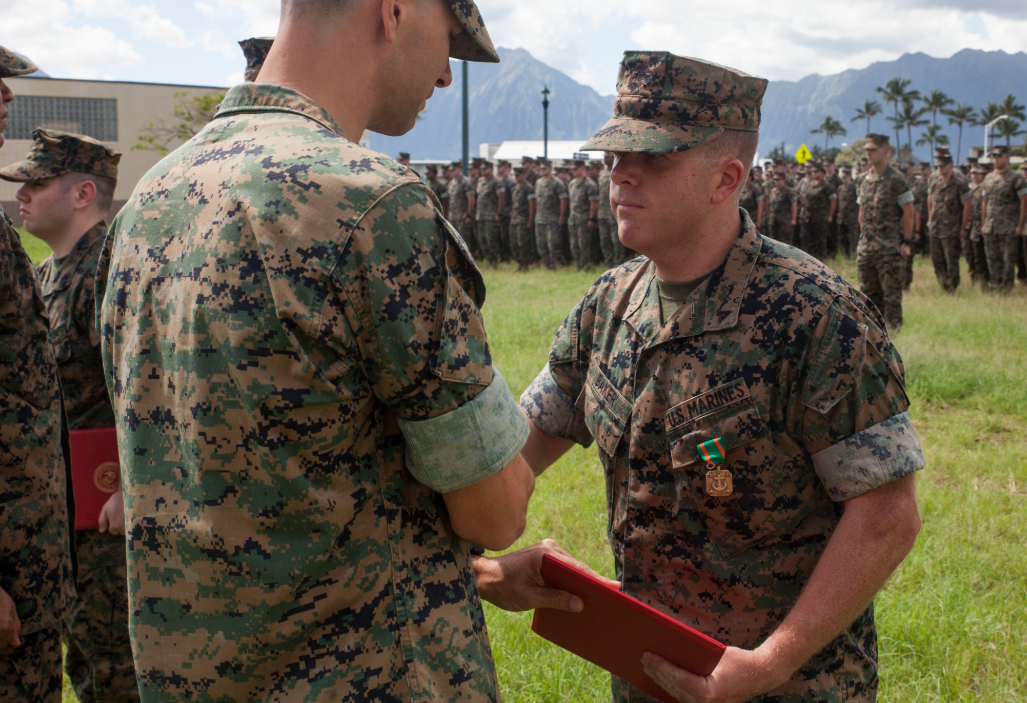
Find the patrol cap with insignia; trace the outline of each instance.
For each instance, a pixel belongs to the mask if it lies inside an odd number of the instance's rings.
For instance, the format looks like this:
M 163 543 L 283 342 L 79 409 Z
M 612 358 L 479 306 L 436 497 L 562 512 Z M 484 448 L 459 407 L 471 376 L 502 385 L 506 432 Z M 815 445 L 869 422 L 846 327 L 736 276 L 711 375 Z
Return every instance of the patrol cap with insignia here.
M 583 160 L 572 160 L 570 163 L 571 168 L 575 168 L 582 167 L 586 166 L 586 162 Z
M 249 83 L 255 81 L 267 57 L 273 43 L 275 37 L 256 37 L 243 40 L 239 42 L 247 61 L 247 65 L 245 73 L 245 81 Z
M 0 170 L 0 178 L 8 181 L 25 182 L 54 178 L 70 172 L 82 173 L 117 179 L 118 165 L 122 155 L 114 151 L 109 146 L 90 137 L 40 128 L 33 131 L 34 144 L 25 160 L 12 164 Z
M 715 140 L 727 130 L 758 131 L 761 119 L 761 107 L 768 81 L 714 63 L 664 52 L 626 51 L 620 66 L 613 118 L 582 147 L 581 151 L 608 151 L 626 153 L 664 154 L 688 150 Z
M 497 167 L 511 166 L 511 162 L 504 160 L 499 160 L 497 163 Z
M 938 154 L 935 159 L 938 166 L 952 165 L 953 159 L 951 155 L 947 154 Z
M 552 162 L 550 159 L 543 157 L 536 159 L 537 164 L 542 167 L 552 167 Z
M 999 145 L 990 148 L 989 155 L 993 157 L 998 156 L 1008 156 L 1010 152 L 1009 148 L 1003 145 Z
M 864 148 L 868 150 L 873 149 L 890 147 L 890 140 L 887 135 L 873 134 L 868 134 L 865 139 L 865 143 Z
M 527 173 L 528 169 L 526 167 L 520 166 L 522 167 L 515 167 L 513 168 L 513 172 L 517 175 L 523 175 Z
M 523 164 L 533 164 L 535 163 L 535 159 L 529 156 L 525 156 L 521 158 L 522 165 Z
M 4 47 L 0 47 L 0 78 L 5 78 L 25 75 L 37 72 L 39 68 L 24 58 Z
M 409 160 L 411 157 L 410 153 L 400 152 L 398 156 L 398 160 Z
M 475 62 L 489 62 L 496 63 L 500 62 L 500 58 L 493 44 L 479 10 L 473 0 L 447 0 L 451 8 L 462 27 L 462 32 L 451 38 L 450 49 L 450 58 Z

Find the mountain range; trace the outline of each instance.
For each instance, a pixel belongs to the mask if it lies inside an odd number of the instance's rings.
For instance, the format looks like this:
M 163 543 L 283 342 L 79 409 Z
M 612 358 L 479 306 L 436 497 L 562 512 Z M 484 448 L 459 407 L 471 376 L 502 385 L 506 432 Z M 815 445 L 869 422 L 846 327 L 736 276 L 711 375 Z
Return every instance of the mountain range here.
M 874 90 L 895 76 L 912 80 L 911 88 L 926 94 L 937 88 L 956 101 L 981 109 L 988 102 L 999 102 L 1011 93 L 1027 104 L 1027 53 L 990 52 L 966 49 L 949 58 L 934 58 L 922 53 L 906 54 L 897 59 L 826 76 L 812 75 L 797 81 L 771 81 L 764 101 L 760 153 L 765 154 L 783 142 L 789 153 L 794 153 L 802 143 L 825 145 L 823 136 L 810 134 L 829 114 L 842 122 L 849 135 L 834 139 L 833 147 L 862 137 L 866 130 L 865 121 L 851 121 L 866 99 L 877 100 L 885 111 L 871 120 L 872 131 L 895 135 L 885 118 L 893 113 Z M 516 140 L 541 140 L 543 115 L 540 91 L 544 85 L 550 88 L 549 137 L 553 140 L 586 139 L 612 116 L 613 96 L 604 96 L 536 59 L 525 50 L 500 48 L 501 64 L 469 63 L 470 131 L 470 153 L 477 156 L 479 144 Z M 448 89 L 437 91 L 415 128 L 405 136 L 393 138 L 372 134 L 371 148 L 393 155 L 405 150 L 416 158 L 459 158 L 461 151 L 461 85 L 460 64 L 454 63 L 454 84 Z M 970 146 L 983 144 L 983 128 L 966 126 L 963 133 L 962 156 Z M 938 119 L 955 152 L 959 132 L 940 114 Z M 929 159 L 929 146 L 913 147 L 919 157 Z M 921 134 L 913 131 L 914 142 Z

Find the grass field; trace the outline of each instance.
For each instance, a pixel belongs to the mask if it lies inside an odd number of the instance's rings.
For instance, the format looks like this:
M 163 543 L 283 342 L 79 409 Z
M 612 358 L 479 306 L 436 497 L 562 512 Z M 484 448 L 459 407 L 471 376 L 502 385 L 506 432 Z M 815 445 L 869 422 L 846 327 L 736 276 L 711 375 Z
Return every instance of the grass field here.
M 928 261 L 918 258 L 914 283 L 905 305 L 906 326 L 894 340 L 905 362 L 913 418 L 929 461 L 917 484 L 924 527 L 914 550 L 877 600 L 883 701 L 1027 701 L 1027 391 L 1027 290 L 1021 285 L 1009 298 L 986 296 L 964 284 L 955 298 L 941 293 Z M 508 266 L 485 273 L 490 293 L 484 309 L 495 359 L 517 396 L 543 367 L 554 331 L 600 271 L 518 274 Z M 509 614 L 488 606 L 487 619 L 505 700 L 520 703 L 608 701 L 608 675 L 553 646 L 530 633 L 530 613 Z M 612 560 L 605 539 L 605 503 L 602 472 L 595 450 L 574 449 L 540 479 L 530 512 L 528 530 L 517 547 L 550 537 L 603 574 L 612 575 Z M 47 254 L 44 244 L 26 237 L 26 246 L 37 261 Z M 854 282 L 855 265 L 838 259 L 837 268 Z M 74 703 L 74 696 L 66 690 L 65 703 Z

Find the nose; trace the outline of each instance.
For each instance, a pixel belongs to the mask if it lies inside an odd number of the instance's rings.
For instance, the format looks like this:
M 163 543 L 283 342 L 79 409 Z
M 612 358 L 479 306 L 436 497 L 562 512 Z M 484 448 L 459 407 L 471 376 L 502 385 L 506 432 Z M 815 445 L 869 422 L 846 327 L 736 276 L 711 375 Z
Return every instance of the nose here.
M 611 182 L 616 185 L 629 186 L 634 186 L 638 184 L 639 178 L 638 168 L 640 161 L 634 154 L 618 154 L 615 158 L 611 174 Z
M 16 198 L 19 202 L 24 203 L 28 203 L 30 200 L 30 198 L 26 192 L 26 187 L 24 186 L 18 190 L 16 194 Z
M 11 103 L 14 99 L 14 94 L 12 89 L 2 80 L 0 80 L 0 98 L 4 104 Z
M 447 88 L 453 83 L 453 76 L 449 60 L 447 59 L 445 70 L 441 77 L 437 80 L 435 85 L 440 88 Z

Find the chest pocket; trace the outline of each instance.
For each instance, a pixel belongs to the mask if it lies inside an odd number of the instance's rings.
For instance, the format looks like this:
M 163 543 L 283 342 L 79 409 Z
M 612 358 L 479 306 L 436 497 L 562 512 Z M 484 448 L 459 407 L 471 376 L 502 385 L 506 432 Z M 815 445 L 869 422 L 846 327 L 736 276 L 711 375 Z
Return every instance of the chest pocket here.
M 782 493 L 790 493 L 795 488 L 788 485 L 787 474 L 779 465 L 777 452 L 771 435 L 744 381 L 739 379 L 671 408 L 665 415 L 665 423 L 678 492 L 679 510 L 699 512 L 706 527 L 708 537 L 727 559 L 790 528 L 796 520 L 789 520 L 789 512 L 781 502 Z M 725 497 L 710 497 L 706 491 L 707 462 L 700 455 L 696 445 L 718 438 L 727 458 L 721 468 L 732 472 L 733 494 Z
M 610 457 L 615 457 L 620 443 L 624 439 L 631 413 L 631 405 L 621 394 L 603 372 L 594 363 L 589 369 L 586 379 L 584 416 L 586 425 L 602 451 Z

